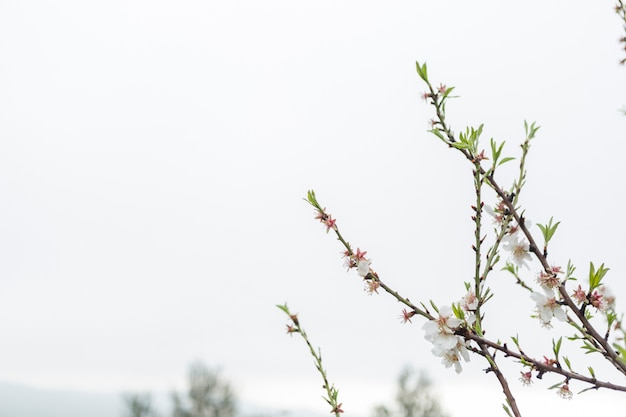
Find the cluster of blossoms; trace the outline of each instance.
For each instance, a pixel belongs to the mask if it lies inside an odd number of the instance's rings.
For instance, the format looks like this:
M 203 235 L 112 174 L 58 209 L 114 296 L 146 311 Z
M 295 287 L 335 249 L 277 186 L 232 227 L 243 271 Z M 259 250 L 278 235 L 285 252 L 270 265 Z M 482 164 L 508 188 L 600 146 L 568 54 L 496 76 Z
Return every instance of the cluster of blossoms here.
M 505 218 L 505 216 L 509 214 L 509 211 L 504 202 L 500 200 L 494 209 L 489 205 L 485 204 L 484 209 L 488 214 L 494 218 L 494 224 L 502 224 Z
M 578 288 L 573 292 L 572 297 L 577 303 L 590 305 L 602 312 L 606 312 L 606 311 L 614 308 L 615 301 L 615 297 L 611 291 L 604 284 L 592 292 L 588 292 L 582 289 L 581 285 L 578 285 Z
M 337 229 L 336 220 L 332 218 L 331 214 L 326 213 L 326 209 L 321 210 L 316 210 L 316 214 L 315 219 L 320 220 L 320 222 L 324 224 L 326 227 L 326 232 L 328 233 L 331 229 L 336 231 Z
M 422 325 L 425 332 L 425 339 L 431 342 L 434 346 L 432 352 L 434 355 L 442 358 L 442 362 L 447 368 L 454 366 L 456 372 L 460 373 L 462 369 L 460 358 L 464 359 L 466 363 L 469 362 L 469 354 L 463 337 L 455 334 L 455 332 L 465 321 L 453 316 L 452 308 L 444 306 L 439 309 L 439 318 L 436 320 L 431 320 Z
M 362 251 L 358 247 L 356 253 L 348 249 L 343 252 L 344 262 L 344 266 L 348 269 L 356 268 L 358 275 L 364 279 L 366 283 L 365 291 L 370 294 L 377 293 L 380 286 L 380 282 L 377 278 L 377 274 L 371 269 L 371 259 L 365 257 L 368 251 Z
M 365 278 L 370 272 L 370 268 L 371 260 L 365 257 L 368 251 L 361 251 L 360 248 L 357 248 L 356 254 L 349 250 L 343 252 L 344 261 L 344 265 L 348 270 L 352 268 L 356 268 L 357 272 L 361 277 Z
M 552 266 L 550 272 L 541 271 L 538 276 L 537 281 L 543 290 L 543 294 L 539 292 L 535 292 L 531 293 L 531 297 L 536 304 L 537 316 L 545 327 L 551 327 L 551 321 L 554 316 L 561 321 L 567 321 L 567 314 L 563 309 L 559 300 L 557 299 L 558 289 L 560 282 L 558 274 L 562 273 L 561 268 L 557 266 Z
M 530 248 L 529 244 L 526 239 L 520 231 L 519 225 L 510 225 L 507 233 L 502 239 L 502 248 L 510 254 L 509 261 L 519 267 L 524 267 L 529 269 L 527 262 L 531 262 L 532 258 L 529 252 Z M 502 225 L 505 219 L 510 213 L 504 202 L 501 199 L 494 209 L 488 205 L 484 206 L 485 211 L 494 218 L 494 223 L 498 225 Z M 525 220 L 527 226 L 529 225 L 529 221 Z
M 356 267 L 357 272 L 366 282 L 366 286 L 365 290 L 370 294 L 374 293 L 378 293 L 378 288 L 380 287 L 380 283 L 375 272 L 371 268 L 371 259 L 366 258 L 367 251 L 362 251 L 358 247 L 356 253 L 351 250 L 349 245 L 346 243 L 346 249 L 343 253 L 344 261 L 344 266 L 349 270 Z M 338 229 L 335 218 L 334 220 L 331 215 L 327 213 L 325 207 L 324 209 L 318 208 L 315 212 L 315 218 L 325 225 L 327 234 L 331 230 L 332 230 L 338 233 Z

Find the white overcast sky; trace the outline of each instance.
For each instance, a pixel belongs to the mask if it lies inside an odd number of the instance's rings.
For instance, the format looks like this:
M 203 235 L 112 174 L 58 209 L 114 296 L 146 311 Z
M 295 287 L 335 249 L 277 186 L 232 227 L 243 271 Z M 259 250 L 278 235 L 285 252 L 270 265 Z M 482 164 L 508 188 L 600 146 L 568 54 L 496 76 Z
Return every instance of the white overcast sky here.
M 421 321 L 402 326 L 397 318 L 402 308 L 385 295 L 367 297 L 357 276 L 343 270 L 339 244 L 318 225 L 303 198 L 312 187 L 352 244 L 368 251 L 381 278 L 414 301 L 450 303 L 461 297 L 472 270 L 471 176 L 468 164 L 426 132 L 432 112 L 420 97 L 425 88 L 415 72 L 415 60 L 428 61 L 431 80 L 455 86 L 460 98 L 449 103 L 448 119 L 455 130 L 485 122 L 485 139 L 507 140 L 507 152 L 516 157 L 525 119 L 542 125 L 530 154 L 528 185 L 522 200 L 530 219 L 543 224 L 551 215 L 562 222 L 549 256 L 563 267 L 571 257 L 582 277 L 590 260 L 612 268 L 607 278 L 624 310 L 625 281 L 623 203 L 626 118 L 618 110 L 626 104 L 626 68 L 619 66 L 622 27 L 610 1 L 315 1 L 1 1 L 0 8 L 0 380 L 42 388 L 99 391 L 147 390 L 162 391 L 183 387 L 186 368 L 195 358 L 222 369 L 244 399 L 275 410 L 305 408 L 326 413 L 319 379 L 301 340 L 284 335 L 285 319 L 274 305 L 286 301 L 299 315 L 314 344 L 322 347 L 330 378 L 337 384 L 347 414 L 365 417 L 372 405 L 391 398 L 394 379 L 405 363 L 430 372 L 447 409 L 457 415 L 501 415 L 502 394 L 475 357 L 460 376 L 438 364 L 422 334 Z M 550 334 L 528 318 L 534 303 L 504 275 L 493 276 L 496 298 L 487 311 L 488 334 L 504 339 L 518 333 L 538 357 L 550 352 Z M 523 391 L 517 380 L 519 366 L 510 366 L 509 377 L 527 415 L 607 413 L 626 402 L 621 394 L 586 393 L 566 403 L 545 389 L 559 380 L 550 378 Z M 501 181 L 508 184 L 516 168 L 512 163 Z

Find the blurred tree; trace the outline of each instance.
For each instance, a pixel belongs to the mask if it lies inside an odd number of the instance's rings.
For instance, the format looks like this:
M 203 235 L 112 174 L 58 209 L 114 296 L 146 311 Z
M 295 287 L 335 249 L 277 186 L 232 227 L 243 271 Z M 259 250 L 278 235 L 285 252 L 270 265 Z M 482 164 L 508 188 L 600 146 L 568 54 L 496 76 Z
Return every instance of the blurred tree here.
M 150 394 L 128 394 L 124 396 L 124 401 L 127 408 L 125 416 L 130 417 L 155 417 L 156 415 L 152 407 L 152 400 Z
M 395 398 L 395 406 L 390 407 L 385 405 L 380 405 L 374 408 L 373 417 L 446 417 L 437 398 L 431 393 L 431 383 L 423 371 L 416 376 L 414 371 L 407 367 L 399 374 L 397 392 Z
M 186 399 L 182 398 L 178 393 L 174 392 L 172 398 L 174 405 L 172 417 L 234 417 L 236 410 L 236 401 L 234 393 L 229 383 L 220 378 L 219 373 L 215 370 L 211 370 L 200 362 L 196 362 L 190 366 L 188 377 L 189 387 Z

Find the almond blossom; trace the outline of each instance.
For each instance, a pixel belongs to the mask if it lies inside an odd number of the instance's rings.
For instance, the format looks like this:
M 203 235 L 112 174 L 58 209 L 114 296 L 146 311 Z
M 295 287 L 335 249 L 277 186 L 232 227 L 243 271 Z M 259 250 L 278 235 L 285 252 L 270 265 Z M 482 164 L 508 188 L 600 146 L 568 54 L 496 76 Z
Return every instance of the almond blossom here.
M 434 345 L 432 352 L 435 356 L 442 357 L 442 363 L 447 367 L 454 366 L 457 373 L 460 373 L 462 369 L 460 359 L 463 358 L 466 362 L 469 361 L 469 354 L 461 336 L 455 335 L 455 331 L 464 321 L 454 316 L 451 307 L 444 306 L 439 309 L 439 318 L 435 320 L 431 320 L 422 325 L 425 332 L 425 338 Z
M 463 358 L 465 362 L 469 362 L 470 358 L 469 353 L 461 337 L 456 336 L 457 340 L 457 344 L 454 348 L 446 350 L 440 348 L 436 346 L 432 349 L 432 352 L 435 356 L 442 357 L 442 364 L 447 368 L 454 366 L 456 373 L 460 373 L 462 370 L 460 359 Z
M 561 307 L 554 294 L 545 295 L 537 292 L 533 292 L 530 297 L 536 302 L 536 306 L 539 313 L 539 318 L 545 326 L 550 326 L 550 320 L 554 317 L 561 321 L 567 321 L 567 316 L 565 312 Z
M 573 397 L 573 393 L 572 392 L 569 388 L 568 384 L 565 384 L 561 386 L 557 392 L 557 395 L 564 399 L 570 399 Z
M 461 306 L 466 313 L 466 321 L 470 326 L 473 325 L 476 320 L 475 311 L 478 307 L 478 299 L 475 294 L 474 290 L 469 290 L 466 294 L 461 301 Z
M 370 261 L 366 259 L 362 259 L 358 261 L 357 268 L 357 272 L 361 277 L 365 277 L 369 274 L 371 261 Z
M 529 252 L 530 247 L 528 243 L 524 237 L 520 238 L 517 233 L 512 233 L 514 234 L 509 234 L 502 239 L 502 245 L 503 249 L 510 253 L 510 259 L 516 266 L 521 267 L 523 266 L 529 269 L 527 262 L 533 260 Z
M 525 386 L 530 386 L 532 383 L 533 382 L 531 378 L 532 378 L 532 372 L 530 371 L 525 372 L 521 371 L 520 372 L 521 375 L 519 379 L 521 383 Z

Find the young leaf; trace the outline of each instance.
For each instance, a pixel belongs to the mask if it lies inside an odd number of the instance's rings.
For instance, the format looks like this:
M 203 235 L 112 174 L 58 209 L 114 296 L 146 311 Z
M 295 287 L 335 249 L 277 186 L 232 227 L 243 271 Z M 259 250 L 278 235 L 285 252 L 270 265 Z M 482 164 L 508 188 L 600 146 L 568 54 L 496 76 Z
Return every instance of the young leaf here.
M 419 63 L 419 62 L 416 61 L 416 69 L 418 74 L 422 80 L 428 83 L 427 68 L 426 63 L 424 63 L 421 67 Z

